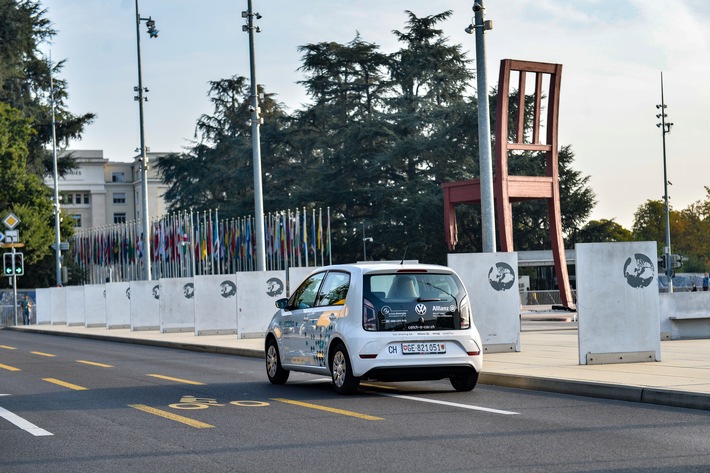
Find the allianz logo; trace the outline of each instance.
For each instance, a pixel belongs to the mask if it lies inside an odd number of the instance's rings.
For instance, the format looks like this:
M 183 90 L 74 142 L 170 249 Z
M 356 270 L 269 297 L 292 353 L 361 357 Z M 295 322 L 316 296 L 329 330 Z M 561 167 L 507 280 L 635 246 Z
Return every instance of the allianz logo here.
M 452 305 L 448 306 L 440 306 L 434 305 L 432 309 L 435 311 L 455 311 L 456 307 L 453 303 Z

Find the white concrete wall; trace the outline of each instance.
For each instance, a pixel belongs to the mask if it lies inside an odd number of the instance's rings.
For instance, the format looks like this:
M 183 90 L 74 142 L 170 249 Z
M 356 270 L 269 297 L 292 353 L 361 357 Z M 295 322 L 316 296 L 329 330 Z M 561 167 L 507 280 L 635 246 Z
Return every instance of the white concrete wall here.
M 237 292 L 237 306 L 238 314 L 237 321 L 238 327 L 237 332 L 239 338 L 263 337 L 270 321 L 276 311 L 275 301 L 286 296 L 285 271 L 266 271 L 262 272 L 241 272 L 236 274 Z
M 194 277 L 195 293 L 195 335 L 201 335 L 231 333 L 237 333 L 237 276 L 232 274 L 224 275 L 210 275 L 198 276 Z
M 105 327 L 107 322 L 106 315 L 106 289 L 105 284 L 84 285 L 84 302 L 85 324 L 86 327 Z
M 588 243 L 576 245 L 576 266 L 579 354 L 579 364 L 611 363 L 661 360 L 660 345 L 660 328 L 656 242 L 624 242 L 620 243 Z
M 108 329 L 126 328 L 130 327 L 130 289 L 129 282 L 115 282 L 106 284 L 106 324 Z
M 67 325 L 72 326 L 85 325 L 85 317 L 84 286 L 65 286 L 67 302 Z
M 456 271 L 463 281 L 469 296 L 474 322 L 482 338 L 484 352 L 499 352 L 520 351 L 520 299 L 518 290 L 517 253 L 482 253 L 448 254 L 448 266 Z
M 132 331 L 145 330 L 159 330 L 160 326 L 160 317 L 159 313 L 160 309 L 159 299 L 160 293 L 160 285 L 158 281 L 142 281 L 132 281 L 129 283 L 130 287 L 130 326 Z
M 710 338 L 710 292 L 699 291 L 701 292 L 686 292 L 660 293 L 660 315 L 661 339 Z M 686 320 L 671 320 L 672 316 L 678 319 Z
M 172 332 L 193 331 L 195 326 L 195 312 L 194 283 L 193 278 L 172 278 L 168 279 L 160 279 L 160 329 L 161 333 Z
M 36 315 L 36 322 L 38 325 L 47 324 L 51 324 L 51 314 L 52 310 L 51 301 L 51 292 L 50 288 L 38 288 L 36 291 L 36 299 L 35 303 L 36 307 L 35 311 Z
M 67 321 L 67 309 L 66 292 L 64 287 L 50 287 L 51 301 L 51 325 L 64 325 Z

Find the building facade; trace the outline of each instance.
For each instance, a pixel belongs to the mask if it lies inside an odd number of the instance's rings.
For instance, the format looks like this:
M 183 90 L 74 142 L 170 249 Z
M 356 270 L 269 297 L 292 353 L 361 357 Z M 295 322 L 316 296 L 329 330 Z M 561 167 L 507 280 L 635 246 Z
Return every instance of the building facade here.
M 76 160 L 79 167 L 57 180 L 60 199 L 60 207 L 64 216 L 72 218 L 76 229 L 85 229 L 133 221 L 140 221 L 142 217 L 142 175 L 138 156 L 131 162 L 113 162 L 103 158 L 103 150 L 66 150 L 62 155 L 71 154 Z M 155 166 L 150 166 L 148 172 L 148 199 L 149 217 L 156 217 L 167 213 L 167 207 L 163 197 L 168 188 L 161 180 Z M 168 153 L 152 153 L 148 153 L 149 163 Z M 44 180 L 49 187 L 53 188 L 53 178 L 50 176 Z

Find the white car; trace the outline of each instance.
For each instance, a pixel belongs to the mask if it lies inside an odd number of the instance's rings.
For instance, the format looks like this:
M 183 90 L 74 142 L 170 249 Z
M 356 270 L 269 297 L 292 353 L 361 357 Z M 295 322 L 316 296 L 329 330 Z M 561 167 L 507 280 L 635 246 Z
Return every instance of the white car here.
M 331 376 L 336 393 L 347 394 L 357 391 L 361 379 L 388 381 L 434 380 L 448 378 L 456 391 L 469 391 L 475 387 L 482 367 L 482 345 L 480 336 L 473 323 L 470 300 L 458 275 L 448 267 L 434 265 L 385 263 L 360 263 L 356 264 L 326 266 L 311 273 L 289 298 L 276 301 L 277 311 L 269 325 L 265 338 L 266 370 L 271 384 L 285 384 L 291 370 Z

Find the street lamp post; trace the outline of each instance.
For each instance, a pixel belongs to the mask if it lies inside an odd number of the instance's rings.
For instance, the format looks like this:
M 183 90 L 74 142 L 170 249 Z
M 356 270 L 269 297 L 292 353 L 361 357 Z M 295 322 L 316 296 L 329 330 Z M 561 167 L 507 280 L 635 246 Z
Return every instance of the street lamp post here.
M 56 119 L 54 93 L 52 66 L 50 57 L 50 94 L 52 118 L 52 145 L 53 167 L 54 200 L 55 232 L 55 256 L 56 278 L 56 283 L 57 287 L 62 286 L 61 269 L 61 251 L 60 244 L 61 240 L 60 233 L 60 208 L 58 188 L 58 169 L 56 143 Z
M 135 0 L 136 19 L 138 84 L 134 89 L 138 94 L 134 99 L 139 102 L 140 156 L 142 183 L 142 210 L 143 230 L 142 247 L 145 275 L 145 280 L 151 280 L 151 264 L 150 253 L 151 239 L 149 236 L 149 217 L 148 194 L 148 163 L 147 148 L 145 144 L 144 119 L 144 101 L 148 100 L 143 94 L 149 90 L 143 88 L 142 79 L 140 37 L 140 25 L 141 21 L 145 21 L 148 28 L 148 33 L 150 38 L 157 38 L 158 31 L 155 27 L 155 23 L 152 17 L 146 18 L 141 18 L 139 12 L 138 0 Z
M 261 14 L 253 12 L 252 0 L 248 0 L 248 6 L 246 11 L 242 11 L 242 16 L 247 22 L 241 29 L 249 34 L 250 72 L 250 82 L 251 104 L 249 108 L 251 114 L 252 136 L 254 190 L 256 229 L 256 251 L 257 271 L 265 271 L 265 266 L 264 214 L 263 207 L 262 177 L 260 147 L 260 127 L 261 121 L 259 103 L 258 90 L 256 78 L 254 32 L 261 32 L 261 28 L 254 25 L 254 19 L 262 18 Z
M 472 8 L 475 14 L 474 21 L 464 30 L 471 35 L 475 31 L 476 37 L 476 59 L 477 81 L 478 117 L 478 134 L 481 195 L 482 245 L 483 252 L 496 252 L 494 218 L 494 205 L 490 118 L 488 96 L 488 87 L 486 65 L 485 31 L 492 29 L 492 22 L 484 19 L 485 9 L 483 5 L 483 0 L 476 0 Z
M 667 115 L 665 112 L 666 106 L 664 101 L 663 76 L 661 71 L 661 104 L 656 106 L 661 112 L 655 116 L 662 121 L 656 125 L 662 130 L 663 164 L 664 190 L 665 216 L 665 247 L 663 251 L 663 257 L 665 261 L 665 270 L 668 277 L 669 292 L 673 292 L 672 270 L 671 257 L 670 224 L 669 213 L 668 181 L 667 172 L 666 147 L 666 134 L 671 133 L 669 132 L 674 123 L 666 122 Z

